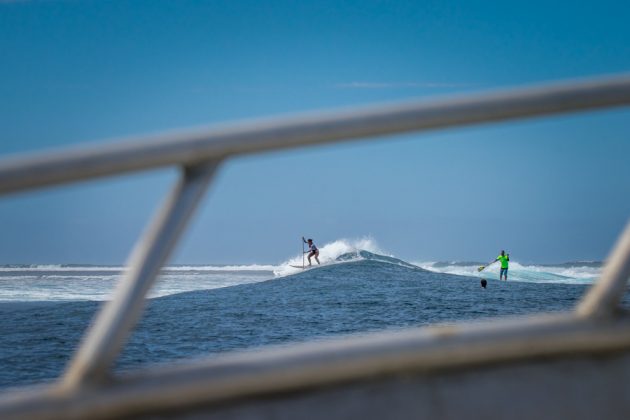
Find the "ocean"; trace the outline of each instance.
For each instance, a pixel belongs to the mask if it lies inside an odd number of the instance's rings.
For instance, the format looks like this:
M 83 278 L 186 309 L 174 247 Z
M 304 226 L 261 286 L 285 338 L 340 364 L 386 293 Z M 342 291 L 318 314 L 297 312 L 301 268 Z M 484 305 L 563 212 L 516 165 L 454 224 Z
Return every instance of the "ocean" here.
M 479 262 L 445 262 L 405 261 L 380 251 L 371 240 L 349 241 L 340 240 L 320 247 L 322 266 L 304 270 L 290 265 L 302 265 L 302 256 L 298 255 L 278 265 L 172 265 L 164 269 L 150 294 L 145 314 L 117 362 L 115 370 L 124 371 L 152 363 L 165 363 L 193 357 L 211 356 L 233 350 L 251 350 L 264 345 L 281 345 L 343 335 L 501 316 L 570 310 L 602 271 L 601 262 L 574 262 L 552 265 L 520 264 L 516 258 L 511 262 L 508 282 L 499 281 L 497 264 L 478 273 Z M 117 280 L 124 271 L 123 267 L 74 265 L 3 265 L 0 271 L 0 388 L 50 381 L 62 374 L 80 339 L 103 301 L 107 300 Z M 487 280 L 487 288 L 479 287 L 482 278 Z

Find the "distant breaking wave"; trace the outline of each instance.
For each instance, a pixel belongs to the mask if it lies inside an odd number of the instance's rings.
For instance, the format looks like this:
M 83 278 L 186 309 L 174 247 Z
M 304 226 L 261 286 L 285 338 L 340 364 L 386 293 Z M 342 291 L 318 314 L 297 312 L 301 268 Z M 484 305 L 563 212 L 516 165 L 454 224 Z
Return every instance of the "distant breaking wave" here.
M 524 265 L 512 260 L 509 265 L 508 281 L 514 281 L 540 283 L 592 284 L 601 274 L 603 264 L 599 262 L 588 261 L 582 262 L 570 262 L 551 265 L 544 264 L 532 265 Z M 485 264 L 475 262 L 417 262 L 413 264 L 433 272 L 492 279 L 498 279 L 500 265 L 496 262 L 479 273 L 478 267 Z
M 379 258 L 384 262 L 391 262 L 406 264 L 412 267 L 412 264 L 396 259 L 392 256 L 385 256 L 376 243 L 372 238 L 363 238 L 358 240 L 354 240 L 340 239 L 319 247 L 319 258 L 321 265 L 325 266 L 362 260 Z M 306 255 L 297 255 L 282 263 L 273 270 L 274 274 L 279 277 L 295 274 L 302 272 L 302 265 L 308 266 L 308 261 Z M 313 257 L 310 262 L 317 267 L 317 263 Z
M 385 254 L 371 237 L 353 240 L 341 239 L 319 245 L 321 267 L 313 260 L 314 270 L 302 271 L 302 263 L 307 264 L 305 255 L 298 254 L 277 265 L 266 264 L 234 265 L 207 264 L 203 265 L 172 265 L 164 267 L 149 294 L 151 298 L 198 290 L 207 290 L 267 281 L 288 276 L 316 275 L 318 268 L 326 268 L 326 276 L 346 276 L 349 271 L 358 276 L 369 276 L 364 270 L 367 265 L 355 263 L 366 262 L 393 265 L 413 270 L 426 270 L 437 273 L 493 280 L 499 277 L 499 264 L 495 263 L 481 272 L 476 271 L 482 263 L 471 261 L 432 262 L 410 262 Z M 0 301 L 107 300 L 126 268 L 121 266 L 64 264 L 13 264 L 0 266 Z M 509 282 L 572 284 L 591 284 L 601 275 L 602 262 L 582 261 L 555 264 L 522 264 L 516 261 L 510 261 Z M 344 270 L 337 271 L 335 266 L 344 265 Z M 444 275 L 443 280 L 448 281 L 449 277 Z M 356 272 L 352 268 L 356 264 Z

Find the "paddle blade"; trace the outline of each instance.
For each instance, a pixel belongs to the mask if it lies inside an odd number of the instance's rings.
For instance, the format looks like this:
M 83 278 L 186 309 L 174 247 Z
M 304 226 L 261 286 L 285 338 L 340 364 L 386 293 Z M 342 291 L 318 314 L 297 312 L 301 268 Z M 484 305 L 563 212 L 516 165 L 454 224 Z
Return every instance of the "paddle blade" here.
M 477 268 L 478 272 L 480 272 L 485 269 L 485 266 L 481 266 Z

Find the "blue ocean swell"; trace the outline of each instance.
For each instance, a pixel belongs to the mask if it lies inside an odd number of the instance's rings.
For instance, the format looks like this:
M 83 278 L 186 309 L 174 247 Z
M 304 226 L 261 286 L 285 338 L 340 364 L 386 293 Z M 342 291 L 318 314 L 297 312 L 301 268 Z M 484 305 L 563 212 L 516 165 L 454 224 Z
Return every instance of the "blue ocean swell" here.
M 481 289 L 478 278 L 439 274 L 391 262 L 366 259 L 313 269 L 294 275 L 263 282 L 216 289 L 183 293 L 150 300 L 145 315 L 117 363 L 116 370 L 127 370 L 149 363 L 170 361 L 195 356 L 216 354 L 231 350 L 253 348 L 264 345 L 305 341 L 310 339 L 396 328 L 496 316 L 565 310 L 574 306 L 587 288 L 583 285 L 501 282 L 489 279 L 487 289 Z M 5 387 L 49 380 L 60 375 L 100 304 L 95 302 L 45 302 L 41 303 L 1 303 L 0 387 Z

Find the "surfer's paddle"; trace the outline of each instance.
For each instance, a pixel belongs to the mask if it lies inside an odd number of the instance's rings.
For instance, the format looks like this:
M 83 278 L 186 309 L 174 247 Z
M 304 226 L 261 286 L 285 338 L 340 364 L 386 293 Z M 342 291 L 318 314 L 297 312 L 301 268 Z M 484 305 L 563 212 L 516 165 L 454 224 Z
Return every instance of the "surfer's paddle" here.
M 497 260 L 493 261 L 484 266 L 484 265 L 478 267 L 477 270 L 479 272 L 483 271 L 486 268 L 491 265 L 495 262 L 497 262 L 495 261 Z

